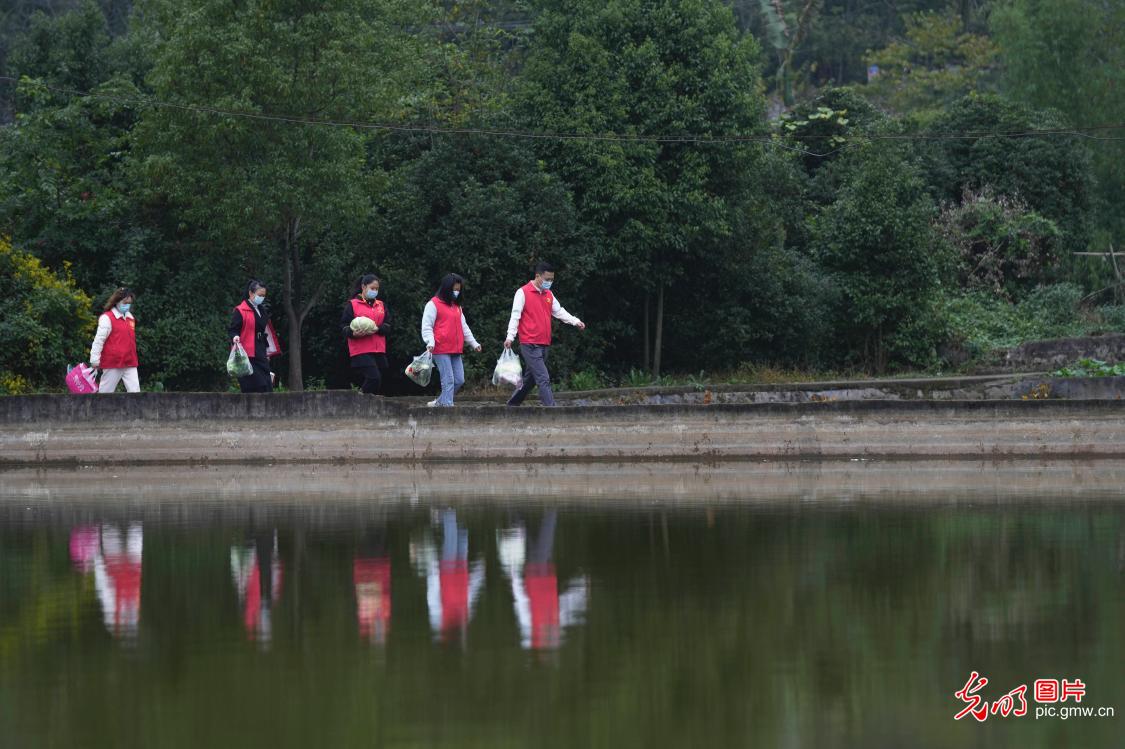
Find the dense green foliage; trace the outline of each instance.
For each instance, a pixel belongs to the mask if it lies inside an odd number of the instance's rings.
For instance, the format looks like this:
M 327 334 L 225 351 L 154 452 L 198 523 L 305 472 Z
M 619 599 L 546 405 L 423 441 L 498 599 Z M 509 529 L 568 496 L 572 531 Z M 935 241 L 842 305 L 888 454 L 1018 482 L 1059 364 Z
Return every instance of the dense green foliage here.
M 53 380 L 61 381 L 66 372 L 67 362 L 81 357 L 94 333 L 94 317 L 90 311 L 90 298 L 77 287 L 70 276 L 60 277 L 43 267 L 37 257 L 13 248 L 5 237 L 0 237 L 0 393 L 22 393 L 54 384 Z
M 572 386 L 608 380 L 637 382 L 669 372 L 728 371 L 767 365 L 885 370 L 940 367 L 951 345 L 979 352 L 1041 335 L 1122 329 L 1118 308 L 1087 305 L 1121 298 L 1110 262 L 1072 254 L 1116 246 L 1124 169 L 1118 143 L 1038 131 L 1123 121 L 1119 97 L 1107 96 L 1124 45 L 1114 12 L 1080 0 L 1067 0 L 1068 13 L 1036 0 L 884 3 L 791 0 L 729 5 L 719 0 L 537 0 L 526 7 L 499 0 L 450 3 L 431 1 L 22 0 L 0 18 L 0 73 L 21 80 L 0 84 L 0 230 L 17 250 L 88 295 L 87 316 L 120 284 L 135 287 L 143 383 L 170 389 L 225 388 L 225 323 L 251 276 L 264 280 L 287 354 L 275 365 L 287 387 L 348 387 L 352 375 L 336 320 L 358 274 L 376 271 L 395 318 L 390 344 L 396 367 L 418 351 L 420 310 L 447 271 L 466 276 L 466 313 L 486 353 L 468 359 L 469 380 L 481 381 L 498 353 L 513 293 L 539 259 L 557 264 L 559 299 L 590 325 L 585 333 L 561 330 L 552 356 L 557 374 Z M 27 359 L 27 387 L 61 388 L 57 363 Z M 61 345 L 63 331 L 43 328 L 29 346 Z M 350 125 L 380 121 L 424 129 L 411 131 Z M 53 357 L 75 361 L 82 349 L 69 343 Z M 0 325 L 25 302 L 18 287 Z M 1074 64 L 1044 65 L 1041 48 Z M 867 63 L 879 64 L 880 74 L 865 84 Z

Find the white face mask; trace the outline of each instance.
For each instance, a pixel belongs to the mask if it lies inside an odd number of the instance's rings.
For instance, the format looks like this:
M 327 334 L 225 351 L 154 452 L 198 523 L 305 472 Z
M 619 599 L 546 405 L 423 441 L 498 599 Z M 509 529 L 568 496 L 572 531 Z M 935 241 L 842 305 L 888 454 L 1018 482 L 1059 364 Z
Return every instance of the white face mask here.
M 544 290 L 548 290 L 553 286 L 553 281 L 545 280 L 541 282 L 541 288 Z
M 263 303 L 265 299 L 265 295 L 255 295 L 250 298 L 251 303 L 255 306 L 258 306 Z
M 453 290 L 452 293 L 453 298 L 459 298 L 461 292 L 458 290 Z

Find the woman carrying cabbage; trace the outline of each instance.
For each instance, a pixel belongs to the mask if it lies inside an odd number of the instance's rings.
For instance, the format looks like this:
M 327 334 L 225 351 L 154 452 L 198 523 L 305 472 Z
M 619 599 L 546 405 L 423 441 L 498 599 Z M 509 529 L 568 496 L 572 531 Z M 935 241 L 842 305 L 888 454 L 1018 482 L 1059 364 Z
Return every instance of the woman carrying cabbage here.
M 381 285 L 379 278 L 373 274 L 365 274 L 358 279 L 353 290 L 353 297 L 345 304 L 340 321 L 341 329 L 346 339 L 352 367 L 364 376 L 361 391 L 368 394 L 375 394 L 381 386 L 382 372 L 388 368 L 386 353 L 387 347 L 386 334 L 390 326 L 389 311 L 382 300 L 378 299 Z

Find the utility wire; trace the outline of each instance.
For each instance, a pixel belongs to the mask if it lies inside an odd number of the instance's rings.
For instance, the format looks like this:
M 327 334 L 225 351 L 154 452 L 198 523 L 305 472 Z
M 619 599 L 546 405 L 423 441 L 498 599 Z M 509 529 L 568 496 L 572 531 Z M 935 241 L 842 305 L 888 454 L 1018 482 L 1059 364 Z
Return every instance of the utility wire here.
M 773 134 L 729 135 L 714 136 L 687 134 L 654 135 L 611 133 L 563 133 L 508 129 L 459 127 L 439 124 L 372 122 L 325 119 L 224 109 L 219 107 L 175 103 L 146 97 L 134 97 L 92 92 L 53 86 L 37 82 L 37 86 L 56 93 L 141 107 L 163 108 L 194 113 L 309 126 L 342 127 L 351 129 L 441 135 L 470 135 L 535 140 L 654 143 L 661 144 L 713 144 L 766 143 L 816 157 L 824 157 L 843 150 L 851 143 L 823 154 L 782 143 Z M 1125 137 L 1095 135 L 1096 132 L 1125 130 L 1125 123 L 1064 128 L 1051 128 L 1002 131 L 970 131 L 946 133 L 915 133 L 787 134 L 797 140 L 844 139 L 848 141 L 879 140 L 942 140 L 1060 136 L 1074 136 L 1103 141 L 1122 141 Z M 18 85 L 20 79 L 0 75 L 0 81 Z

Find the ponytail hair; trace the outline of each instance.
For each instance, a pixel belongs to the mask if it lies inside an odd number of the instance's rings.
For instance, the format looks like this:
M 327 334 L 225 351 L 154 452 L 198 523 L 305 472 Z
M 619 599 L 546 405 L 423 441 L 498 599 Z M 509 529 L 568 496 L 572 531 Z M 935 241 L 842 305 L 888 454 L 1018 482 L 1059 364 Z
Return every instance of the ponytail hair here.
M 359 277 L 352 289 L 352 296 L 356 296 L 359 295 L 363 288 L 377 281 L 381 283 L 381 279 L 374 274 L 368 273 Z
M 127 287 L 119 287 L 112 293 L 105 304 L 104 309 L 107 312 L 114 308 L 118 303 L 124 299 L 130 298 L 135 299 L 135 295 L 132 290 Z

